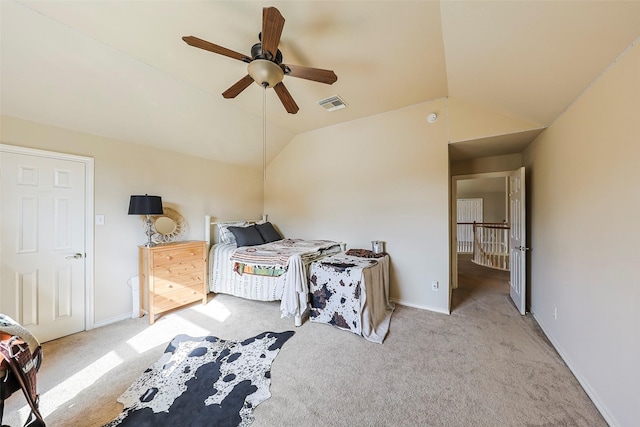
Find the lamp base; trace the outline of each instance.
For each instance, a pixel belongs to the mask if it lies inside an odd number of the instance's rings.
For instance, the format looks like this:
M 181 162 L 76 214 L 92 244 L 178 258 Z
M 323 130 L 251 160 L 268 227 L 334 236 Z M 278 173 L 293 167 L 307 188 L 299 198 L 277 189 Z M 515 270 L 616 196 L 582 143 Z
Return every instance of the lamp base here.
M 153 247 L 157 245 L 157 243 L 153 242 L 152 239 L 153 229 L 152 231 L 153 223 L 150 216 L 151 215 L 147 215 L 146 224 L 146 233 L 148 237 L 148 239 L 147 243 L 145 243 L 144 247 Z

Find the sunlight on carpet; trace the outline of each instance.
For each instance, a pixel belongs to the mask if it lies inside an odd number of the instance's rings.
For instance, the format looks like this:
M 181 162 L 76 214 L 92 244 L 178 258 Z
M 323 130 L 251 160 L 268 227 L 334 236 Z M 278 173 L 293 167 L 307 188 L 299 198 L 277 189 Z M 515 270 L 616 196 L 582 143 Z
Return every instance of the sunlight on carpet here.
M 227 318 L 231 316 L 231 311 L 223 304 L 215 300 L 210 300 L 207 305 L 198 305 L 193 307 L 193 310 L 197 312 L 205 315 L 219 322 L 224 322 Z
M 40 410 L 43 417 L 46 417 L 61 407 L 67 402 L 73 399 L 85 389 L 91 387 L 93 383 L 123 363 L 123 359 L 113 350 L 107 354 L 73 375 L 63 382 L 59 384 L 40 396 Z M 27 404 L 19 409 L 20 419 L 24 422 L 28 417 L 30 412 L 30 408 Z
M 128 340 L 127 343 L 133 350 L 140 354 L 144 353 L 160 345 L 164 345 L 174 336 L 186 330 L 191 334 L 195 336 L 199 335 L 201 336 L 208 335 L 211 331 L 202 327 L 186 318 L 181 312 L 177 312 L 167 315 L 164 319 L 160 318 L 156 323 Z M 201 314 L 221 323 L 231 316 L 231 311 L 223 304 L 217 301 L 213 300 L 206 305 L 197 305 L 190 308 L 190 310 Z M 172 319 L 170 323 L 162 321 L 168 319 Z
M 142 354 L 158 346 L 165 345 L 174 336 L 181 331 L 188 330 L 195 335 L 207 335 L 210 331 L 195 324 L 181 317 L 176 312 L 174 322 L 169 323 L 163 322 L 158 322 L 130 338 L 126 343 L 130 348 L 139 354 Z

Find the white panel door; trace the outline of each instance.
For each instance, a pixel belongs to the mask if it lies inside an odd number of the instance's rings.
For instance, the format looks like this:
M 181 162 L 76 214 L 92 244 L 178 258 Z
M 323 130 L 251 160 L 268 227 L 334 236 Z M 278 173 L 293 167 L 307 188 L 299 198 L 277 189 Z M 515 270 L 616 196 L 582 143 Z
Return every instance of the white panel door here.
M 526 250 L 529 250 L 526 246 L 525 175 L 525 168 L 523 167 L 509 175 L 510 225 L 510 296 L 521 314 L 525 315 L 526 309 Z
M 25 326 L 42 342 L 85 330 L 85 163 L 3 151 L 0 155 L 0 179 L 1 225 L 0 310 Z

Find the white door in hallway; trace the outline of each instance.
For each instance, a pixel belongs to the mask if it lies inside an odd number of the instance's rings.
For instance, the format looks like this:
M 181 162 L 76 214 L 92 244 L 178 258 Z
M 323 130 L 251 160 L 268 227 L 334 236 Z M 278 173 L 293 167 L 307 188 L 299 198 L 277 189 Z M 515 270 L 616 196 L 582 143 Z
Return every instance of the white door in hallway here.
M 521 314 L 524 315 L 526 311 L 526 253 L 527 249 L 526 244 L 525 175 L 525 168 L 522 167 L 510 174 L 509 179 L 510 230 L 510 296 Z
M 0 268 L 0 310 L 25 326 L 42 342 L 85 330 L 85 208 L 86 165 L 82 162 L 7 151 L 0 151 L 0 253 L 2 260 Z

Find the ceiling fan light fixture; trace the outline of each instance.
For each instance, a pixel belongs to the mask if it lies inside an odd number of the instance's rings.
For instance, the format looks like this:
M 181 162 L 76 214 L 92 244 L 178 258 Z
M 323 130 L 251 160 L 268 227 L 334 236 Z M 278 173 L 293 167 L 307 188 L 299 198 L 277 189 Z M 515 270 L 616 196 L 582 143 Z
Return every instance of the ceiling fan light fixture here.
M 284 77 L 284 73 L 281 67 L 271 61 L 263 59 L 255 59 L 247 66 L 248 73 L 257 84 L 263 87 L 273 87 L 282 81 Z

